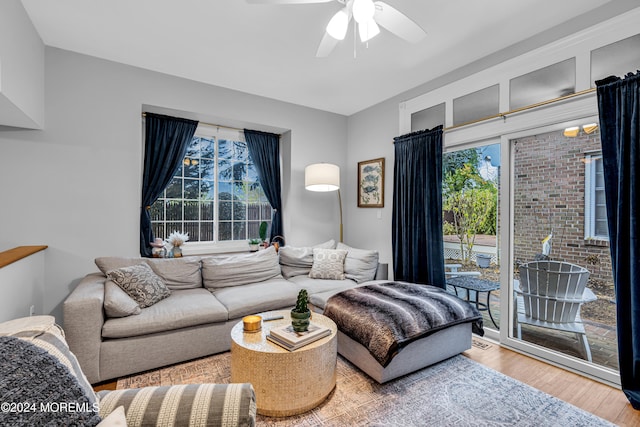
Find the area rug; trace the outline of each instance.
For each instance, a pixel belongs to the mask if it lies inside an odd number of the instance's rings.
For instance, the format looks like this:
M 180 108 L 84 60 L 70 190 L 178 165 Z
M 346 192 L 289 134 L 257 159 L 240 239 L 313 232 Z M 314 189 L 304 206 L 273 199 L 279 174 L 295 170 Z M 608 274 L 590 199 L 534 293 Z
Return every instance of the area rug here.
M 614 426 L 609 422 L 460 355 L 382 385 L 377 383 L 342 357 L 338 357 L 336 387 L 324 403 L 307 413 L 287 418 L 273 418 L 258 416 L 257 422 L 259 426 L 533 426 Z M 122 379 L 117 382 L 117 389 L 125 388 L 207 382 L 230 383 L 230 353 L 228 352 Z

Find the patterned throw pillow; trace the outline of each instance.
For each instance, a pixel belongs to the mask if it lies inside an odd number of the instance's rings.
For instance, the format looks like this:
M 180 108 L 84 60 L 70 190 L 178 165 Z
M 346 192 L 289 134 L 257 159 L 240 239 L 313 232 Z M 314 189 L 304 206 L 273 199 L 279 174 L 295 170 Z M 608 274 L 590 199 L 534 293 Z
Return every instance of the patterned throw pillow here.
M 347 254 L 347 250 L 314 248 L 313 251 L 313 264 L 309 276 L 310 278 L 321 279 L 345 280 L 344 267 L 344 262 Z
M 132 298 L 136 301 L 141 308 L 148 307 L 169 296 L 170 292 L 162 279 L 157 275 L 153 271 L 146 263 L 133 266 L 125 267 L 109 271 L 106 276 L 114 282 Z

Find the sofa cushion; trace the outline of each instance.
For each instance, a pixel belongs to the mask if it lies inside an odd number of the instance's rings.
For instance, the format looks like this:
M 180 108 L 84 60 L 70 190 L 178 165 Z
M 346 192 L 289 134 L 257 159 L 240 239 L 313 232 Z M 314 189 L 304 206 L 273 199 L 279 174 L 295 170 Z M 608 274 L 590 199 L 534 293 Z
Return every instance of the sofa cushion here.
M 201 289 L 189 289 L 172 291 L 171 295 L 150 307 L 142 309 L 140 315 L 120 318 L 111 318 L 106 320 L 102 329 L 102 337 L 107 338 L 124 338 L 143 335 L 218 322 L 225 322 L 228 318 L 226 309 L 208 290 Z
M 344 271 L 344 262 L 347 254 L 346 250 L 331 249 L 313 248 L 313 263 L 312 268 L 309 274 L 309 278 L 322 279 L 332 279 L 341 280 L 345 278 Z
M 356 249 L 342 243 L 338 243 L 337 249 L 343 249 L 347 251 L 347 255 L 345 259 L 344 267 L 345 277 L 353 280 L 359 283 L 372 280 L 375 278 L 378 264 L 379 255 L 377 251 L 371 250 Z
M 309 295 L 335 290 L 344 290 L 352 288 L 357 285 L 356 282 L 350 279 L 337 280 L 327 279 L 323 280 L 310 278 L 309 276 L 297 276 L 290 279 L 289 280 L 297 285 L 299 289 L 306 289 Z
M 202 287 L 202 280 L 200 270 L 201 266 L 199 257 L 190 257 L 168 259 L 135 257 L 131 258 L 125 257 L 99 257 L 95 259 L 95 263 L 102 273 L 106 275 L 109 271 L 126 267 L 138 265 L 144 263 L 148 264 L 156 274 L 162 278 L 169 289 L 174 289 L 195 288 Z
M 311 270 L 313 263 L 313 248 L 318 248 L 333 249 L 337 246 L 334 240 L 329 240 L 329 241 L 318 244 L 311 247 L 304 247 L 284 246 L 279 249 L 279 260 L 281 267 L 282 275 L 287 279 L 293 277 L 302 275 L 307 276 Z
M 293 283 L 281 278 L 257 283 L 231 287 L 221 288 L 212 288 L 211 291 L 215 296 L 227 309 L 229 313 L 229 319 L 238 318 L 248 314 L 253 314 L 265 311 L 281 309 L 284 307 L 293 307 L 296 301 L 299 288 Z
M 350 280 L 346 280 L 342 282 L 351 283 L 351 286 L 342 288 L 336 288 L 312 294 L 310 294 L 309 299 L 309 303 L 313 306 L 321 310 L 325 309 L 327 301 L 330 297 L 342 291 L 358 287 L 379 283 L 385 283 L 389 281 L 383 280 L 375 280 L 360 284 L 356 284 Z
M 278 260 L 278 256 L 274 246 L 270 246 L 269 248 L 255 253 L 234 255 L 230 256 L 215 256 L 202 258 L 202 275 L 205 288 L 221 288 L 233 286 L 238 286 L 265 281 L 270 279 L 282 277 Z
M 131 315 L 135 315 L 140 313 L 141 309 L 137 302 L 132 298 L 115 283 L 111 280 L 106 280 L 104 286 L 104 307 L 107 317 L 125 317 Z
M 143 263 L 138 265 L 124 267 L 107 272 L 107 278 L 113 281 L 138 303 L 141 308 L 148 307 L 169 296 L 171 292 L 166 286 L 163 280 L 157 275 L 153 271 L 148 265 Z
M 148 258 L 144 260 L 146 261 L 157 275 L 164 279 L 166 286 L 170 289 L 202 288 L 201 262 L 199 257 L 189 257 L 168 259 L 160 259 Z
M 96 265 L 105 276 L 106 276 L 109 271 L 117 269 L 124 267 L 128 267 L 140 264 L 144 262 L 144 259 L 139 257 L 138 258 L 118 257 L 99 257 L 94 260 Z

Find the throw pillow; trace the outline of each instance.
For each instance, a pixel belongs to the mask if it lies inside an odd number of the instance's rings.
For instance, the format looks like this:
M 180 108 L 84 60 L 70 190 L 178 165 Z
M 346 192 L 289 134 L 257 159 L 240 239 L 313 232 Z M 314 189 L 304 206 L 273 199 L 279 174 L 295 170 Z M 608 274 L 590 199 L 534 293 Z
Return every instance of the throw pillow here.
M 150 306 L 169 296 L 171 292 L 166 286 L 163 280 L 157 275 L 153 271 L 147 264 L 141 264 L 109 271 L 106 276 L 114 282 L 132 298 L 136 301 L 141 308 L 145 308 Z
M 229 256 L 224 256 L 206 257 L 202 258 L 202 275 L 205 288 L 218 288 L 242 285 L 265 281 L 274 278 L 280 278 L 282 277 L 278 260 L 278 255 L 274 246 L 271 246 L 264 250 L 253 253 Z
M 360 283 L 372 280 L 375 278 L 378 265 L 379 255 L 377 251 L 352 248 L 342 243 L 338 243 L 337 249 L 342 249 L 347 251 L 347 255 L 345 261 L 344 270 L 346 278 L 356 281 L 356 283 Z
M 133 299 L 115 283 L 111 280 L 106 280 L 104 287 L 104 307 L 107 317 L 114 318 L 125 317 L 131 315 L 135 315 L 140 314 L 141 310 L 137 302 Z
M 279 249 L 279 260 L 283 276 L 287 279 L 301 275 L 308 275 L 313 265 L 313 249 L 316 248 L 335 249 L 336 242 L 333 239 L 310 247 L 302 247 L 284 246 Z
M 320 279 L 345 280 L 344 267 L 344 262 L 347 254 L 347 250 L 335 249 L 331 249 L 313 248 L 313 264 L 309 276 L 311 278 Z

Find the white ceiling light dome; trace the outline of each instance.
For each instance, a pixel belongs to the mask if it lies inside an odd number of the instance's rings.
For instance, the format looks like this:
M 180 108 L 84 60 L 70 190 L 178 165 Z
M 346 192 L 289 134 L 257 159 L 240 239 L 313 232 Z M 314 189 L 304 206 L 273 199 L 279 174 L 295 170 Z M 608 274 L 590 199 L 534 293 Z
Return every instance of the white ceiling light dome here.
M 345 9 L 338 11 L 332 18 L 328 24 L 326 28 L 327 33 L 337 40 L 343 40 L 345 37 L 348 29 L 349 17 L 347 13 Z
M 375 6 L 373 0 L 354 0 L 352 8 L 353 15 L 355 20 L 358 24 L 363 24 L 373 19 L 375 12 Z

